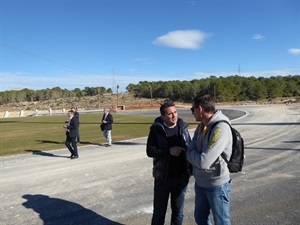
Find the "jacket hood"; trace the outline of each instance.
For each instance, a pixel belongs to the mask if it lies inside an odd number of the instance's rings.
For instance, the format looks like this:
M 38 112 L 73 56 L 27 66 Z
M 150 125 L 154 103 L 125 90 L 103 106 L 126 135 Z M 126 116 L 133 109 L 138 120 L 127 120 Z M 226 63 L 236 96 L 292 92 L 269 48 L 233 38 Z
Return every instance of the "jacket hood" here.
M 221 110 L 217 110 L 211 119 L 208 123 L 208 127 L 209 126 L 214 123 L 218 121 L 223 120 L 228 121 L 231 125 L 231 123 L 228 117 L 223 114 Z
M 184 119 L 178 118 L 177 124 L 178 124 L 181 129 L 187 128 L 188 126 L 188 124 L 187 123 L 182 120 Z M 162 125 L 164 124 L 164 120 L 160 117 L 162 116 L 157 117 L 154 121 L 154 124 L 153 125 L 157 124 Z

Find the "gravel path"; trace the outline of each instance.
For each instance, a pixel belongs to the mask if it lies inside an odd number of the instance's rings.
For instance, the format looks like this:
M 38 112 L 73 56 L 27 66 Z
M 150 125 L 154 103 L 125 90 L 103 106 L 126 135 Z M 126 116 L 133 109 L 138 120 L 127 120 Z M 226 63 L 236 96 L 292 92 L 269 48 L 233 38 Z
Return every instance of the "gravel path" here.
M 150 224 L 152 209 L 153 179 L 151 175 L 152 169 L 152 159 L 147 158 L 145 151 L 146 138 L 115 143 L 109 148 L 94 145 L 79 148 L 80 158 L 75 160 L 66 159 L 69 154 L 66 149 L 40 153 L 6 157 L 1 157 L 0 198 L 0 225 L 40 225 L 44 224 L 59 225 L 104 225 L 108 224 L 145 225 Z M 247 116 L 237 120 L 233 120 L 233 126 L 240 131 L 245 140 L 246 148 L 246 162 L 243 172 L 233 175 L 232 206 L 232 225 L 286 225 L 299 224 L 300 218 L 299 204 L 300 200 L 299 160 L 300 152 L 300 113 L 299 106 L 289 106 L 243 106 L 232 108 L 227 106 L 226 110 L 237 109 L 247 111 Z M 190 225 L 195 224 L 193 218 L 194 196 L 193 185 L 195 180 L 191 177 L 186 200 L 184 225 Z M 166 224 L 169 224 L 170 211 L 168 211 Z

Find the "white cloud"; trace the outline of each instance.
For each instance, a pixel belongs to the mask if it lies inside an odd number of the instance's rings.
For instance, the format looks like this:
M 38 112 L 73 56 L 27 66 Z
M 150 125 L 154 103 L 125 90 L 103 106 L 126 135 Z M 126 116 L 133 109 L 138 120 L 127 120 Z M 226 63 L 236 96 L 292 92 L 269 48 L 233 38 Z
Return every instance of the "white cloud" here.
M 146 57 L 138 57 L 140 58 L 135 58 L 134 61 L 145 64 L 151 64 L 152 62 L 152 58 Z
M 265 37 L 263 35 L 259 34 L 254 34 L 252 38 L 252 39 L 257 40 L 263 40 Z
M 136 61 L 143 62 L 151 60 L 149 57 L 141 57 L 133 59 Z
M 29 74 L 8 72 L 2 72 L 0 75 L 0 83 L 1 81 L 0 91 L 19 89 L 27 88 L 30 89 L 37 90 L 56 87 L 65 88 L 71 90 L 78 87 L 82 89 L 85 87 L 92 87 L 103 86 L 107 88 L 112 88 L 112 75 L 95 75 L 91 74 L 81 75 L 75 75 L 53 76 L 42 76 L 44 75 L 34 76 Z
M 299 55 L 300 53 L 300 49 L 298 48 L 299 49 L 295 48 L 290 48 L 289 50 L 288 48 L 288 53 L 294 55 Z
M 288 68 L 286 69 L 277 69 L 271 70 L 251 71 L 241 71 L 240 76 L 245 77 L 265 77 L 267 78 L 273 76 L 284 76 L 295 75 L 299 75 L 300 71 L 300 68 Z M 185 80 L 188 80 L 206 78 L 211 76 L 222 77 L 220 76 L 225 77 L 229 76 L 238 75 L 238 72 L 236 71 L 226 71 L 222 72 L 218 71 L 214 72 L 213 71 L 211 72 L 197 72 L 192 75 Z
M 200 48 L 203 46 L 204 42 L 210 35 L 207 33 L 203 32 L 199 30 L 179 30 L 175 31 L 172 31 L 164 35 L 157 38 L 153 41 L 153 44 L 160 46 L 170 47 L 173 48 L 188 49 L 195 50 Z
M 119 91 L 122 92 L 126 91 L 126 87 L 130 84 L 136 84 L 140 81 L 156 81 L 161 80 L 161 75 L 151 75 L 147 78 L 142 75 L 138 76 L 125 74 L 126 75 L 120 75 L 114 76 L 114 78 L 112 74 L 85 74 L 57 76 L 31 76 L 33 75 L 17 72 L 18 73 L 8 72 L 0 72 L 0 91 L 16 90 L 20 90 L 26 88 L 34 90 L 38 90 L 50 88 L 57 87 L 64 89 L 72 90 L 76 88 L 84 89 L 86 87 L 97 87 L 99 86 L 107 88 L 105 89 L 111 88 L 114 92 L 117 85 L 121 86 L 120 87 Z M 167 76 L 165 80 L 168 80 Z
M 193 6 L 197 6 L 198 4 L 198 2 L 196 1 L 189 1 L 190 5 Z
M 58 87 L 65 89 L 72 90 L 76 88 L 84 89 L 86 87 L 96 87 L 101 86 L 107 89 L 111 88 L 114 92 L 117 84 L 120 88 L 119 91 L 122 92 L 126 91 L 126 87 L 130 84 L 136 84 L 141 81 L 147 81 L 151 82 L 175 80 L 181 80 L 190 81 L 194 79 L 199 79 L 206 78 L 211 76 L 222 77 L 237 75 L 237 71 L 212 71 L 208 72 L 198 72 L 188 75 L 186 73 L 172 77 L 161 74 L 151 74 L 147 72 L 148 76 L 142 75 L 134 75 L 124 74 L 115 76 L 115 80 L 114 82 L 112 74 L 87 74 L 77 75 L 53 76 L 33 76 L 29 74 L 21 73 L 4 72 L 0 73 L 0 91 L 14 90 L 28 88 L 28 89 L 39 90 L 49 88 Z M 240 76 L 247 77 L 263 77 L 296 75 L 300 75 L 300 68 L 292 68 L 288 69 L 267 70 L 259 71 L 241 71 Z

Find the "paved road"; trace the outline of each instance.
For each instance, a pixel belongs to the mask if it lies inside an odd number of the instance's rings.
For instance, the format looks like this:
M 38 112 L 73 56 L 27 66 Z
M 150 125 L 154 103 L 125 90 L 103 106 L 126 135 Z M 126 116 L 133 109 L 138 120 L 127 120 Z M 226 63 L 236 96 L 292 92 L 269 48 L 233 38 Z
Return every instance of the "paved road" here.
M 151 176 L 152 160 L 145 155 L 145 138 L 115 143 L 110 149 L 100 146 L 80 147 L 80 158 L 76 160 L 70 160 L 65 157 L 69 155 L 66 149 L 57 150 L 38 154 L 7 157 L 1 157 L 0 198 L 0 225 L 40 225 L 44 224 L 59 225 L 104 225 L 108 224 L 145 225 L 150 224 L 152 208 L 153 180 Z M 245 167 L 242 173 L 233 175 L 232 207 L 232 225 L 286 225 L 299 224 L 300 218 L 299 204 L 300 200 L 299 177 L 300 166 L 299 162 L 300 150 L 300 112 L 299 107 L 292 106 L 258 106 L 238 107 L 238 109 L 246 111 L 248 115 L 241 119 L 233 121 L 233 125 L 242 133 L 246 144 L 246 160 Z M 186 200 L 184 225 L 190 225 L 195 224 L 193 218 L 193 206 L 194 196 L 193 187 L 194 181 L 191 177 Z M 169 213 L 166 224 L 169 224 Z M 226 110 L 232 110 L 229 106 Z

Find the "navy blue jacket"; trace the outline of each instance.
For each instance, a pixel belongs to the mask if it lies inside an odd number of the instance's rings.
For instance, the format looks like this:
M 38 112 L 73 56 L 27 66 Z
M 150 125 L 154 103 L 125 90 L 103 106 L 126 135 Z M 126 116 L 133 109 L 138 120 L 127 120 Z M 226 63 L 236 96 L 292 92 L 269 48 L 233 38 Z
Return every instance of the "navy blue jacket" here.
M 112 130 L 113 117 L 109 112 L 105 120 L 107 122 L 105 123 L 101 123 L 100 127 L 103 132 L 104 128 L 106 130 Z M 102 121 L 104 120 L 105 116 L 105 114 L 103 114 Z
M 166 180 L 168 178 L 169 170 L 169 163 L 171 155 L 170 154 L 170 147 L 168 141 L 168 139 L 163 122 L 163 120 L 161 117 L 157 117 L 154 122 L 152 126 L 150 127 L 150 131 L 148 136 L 146 150 L 147 156 L 153 158 L 153 177 L 156 179 Z M 179 136 L 181 139 L 181 147 L 187 148 L 191 140 L 187 127 L 188 127 L 188 124 L 184 122 L 180 117 L 177 123 L 179 130 Z M 189 178 L 191 175 L 191 166 L 186 159 L 186 154 L 185 151 L 183 155 L 185 164 L 184 166 L 185 170 L 185 176 Z
M 73 116 L 70 122 L 68 126 L 67 124 L 67 130 L 69 130 L 69 136 L 73 138 L 78 136 L 78 122 L 76 118 L 74 117 Z

